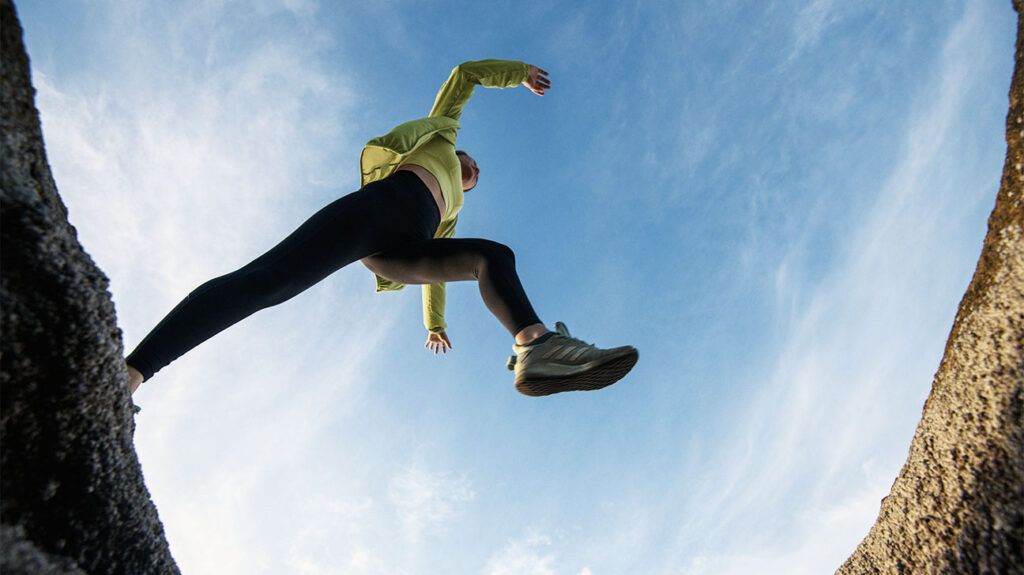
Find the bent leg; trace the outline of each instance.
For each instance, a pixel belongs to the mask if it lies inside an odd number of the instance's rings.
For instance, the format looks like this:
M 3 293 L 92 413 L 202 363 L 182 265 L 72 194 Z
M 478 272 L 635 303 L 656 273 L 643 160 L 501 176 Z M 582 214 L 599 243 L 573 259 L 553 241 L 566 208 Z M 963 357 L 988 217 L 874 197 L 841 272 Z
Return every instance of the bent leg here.
M 505 245 L 485 239 L 445 238 L 421 241 L 363 258 L 363 263 L 373 272 L 392 281 L 408 284 L 434 284 L 455 281 L 477 281 L 484 303 L 492 313 L 514 336 L 526 327 L 540 322 L 525 293 L 515 268 L 514 252 Z

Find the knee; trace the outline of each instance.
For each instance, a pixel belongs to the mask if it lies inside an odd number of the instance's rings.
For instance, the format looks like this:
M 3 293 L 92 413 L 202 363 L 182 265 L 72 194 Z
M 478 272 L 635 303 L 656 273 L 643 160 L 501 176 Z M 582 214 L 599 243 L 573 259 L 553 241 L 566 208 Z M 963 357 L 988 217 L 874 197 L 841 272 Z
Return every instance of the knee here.
M 252 297 L 262 303 L 263 308 L 277 305 L 290 299 L 302 291 L 303 287 L 300 282 L 290 279 L 288 275 L 273 269 L 267 269 L 258 274 L 252 284 Z
M 515 265 L 515 255 L 513 250 L 505 244 L 489 240 L 481 240 L 481 251 L 487 261 L 510 265 Z

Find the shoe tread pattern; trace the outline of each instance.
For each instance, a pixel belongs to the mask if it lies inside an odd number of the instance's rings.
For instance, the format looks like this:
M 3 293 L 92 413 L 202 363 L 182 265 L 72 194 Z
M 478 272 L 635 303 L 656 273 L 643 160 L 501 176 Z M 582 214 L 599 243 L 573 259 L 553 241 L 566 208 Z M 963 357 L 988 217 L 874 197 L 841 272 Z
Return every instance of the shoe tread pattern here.
M 591 391 L 601 389 L 615 383 L 629 373 L 638 360 L 638 351 L 634 349 L 629 353 L 615 358 L 605 363 L 581 373 L 570 376 L 547 377 L 549 378 L 535 377 L 517 379 L 516 387 L 519 392 L 529 396 L 544 396 L 567 391 Z

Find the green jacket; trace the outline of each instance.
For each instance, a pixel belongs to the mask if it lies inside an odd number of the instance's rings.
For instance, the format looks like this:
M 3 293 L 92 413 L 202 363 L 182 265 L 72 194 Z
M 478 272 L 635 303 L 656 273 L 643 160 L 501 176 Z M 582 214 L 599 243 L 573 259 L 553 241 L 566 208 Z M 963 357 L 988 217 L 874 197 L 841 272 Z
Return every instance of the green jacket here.
M 387 177 L 418 151 L 429 149 L 436 153 L 416 161 L 438 178 L 447 210 L 434 234 L 434 238 L 449 238 L 454 235 L 458 214 L 463 204 L 460 163 L 455 153 L 456 138 L 460 125 L 458 120 L 476 85 L 500 88 L 516 86 L 528 78 L 529 66 L 523 62 L 503 60 L 482 60 L 465 62 L 455 67 L 437 95 L 429 116 L 401 124 L 388 133 L 367 142 L 360 156 L 361 186 Z M 422 286 L 424 326 L 431 332 L 445 331 L 445 283 Z M 378 276 L 376 278 L 377 292 L 402 289 L 404 285 Z M 444 160 L 430 160 L 438 156 Z

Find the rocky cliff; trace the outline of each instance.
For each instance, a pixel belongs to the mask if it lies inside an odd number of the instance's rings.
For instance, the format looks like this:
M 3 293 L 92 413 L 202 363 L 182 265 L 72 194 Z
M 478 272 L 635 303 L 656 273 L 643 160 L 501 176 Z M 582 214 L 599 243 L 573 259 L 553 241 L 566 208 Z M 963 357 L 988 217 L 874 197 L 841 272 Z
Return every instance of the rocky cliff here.
M 1024 82 L 1022 66 L 1023 33 L 1022 0 L 1015 0 L 1018 22 L 1014 70 L 1011 83 L 1006 128 L 1007 153 L 999 191 L 975 274 L 962 301 L 905 464 L 882 505 L 877 521 L 859 547 L 838 571 L 842 575 L 922 573 L 993 574 L 1024 573 L 1024 316 L 1024 147 Z
M 20 24 L 11 0 L 0 0 L 0 258 L 0 473 L 0 571 L 6 574 L 73 573 L 178 573 L 153 504 L 145 486 L 132 441 L 133 417 L 123 360 L 122 342 L 106 278 L 80 245 L 57 190 L 47 162 Z

